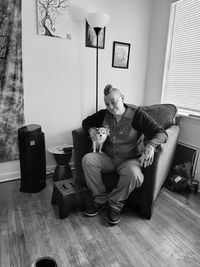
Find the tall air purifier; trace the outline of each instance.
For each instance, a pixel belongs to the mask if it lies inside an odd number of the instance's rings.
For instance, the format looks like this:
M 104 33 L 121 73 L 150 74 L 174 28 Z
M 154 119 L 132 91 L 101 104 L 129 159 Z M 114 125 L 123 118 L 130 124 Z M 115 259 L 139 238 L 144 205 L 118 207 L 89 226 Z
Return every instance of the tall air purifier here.
M 45 147 L 45 143 L 44 134 L 41 130 L 41 126 L 34 124 L 29 125 L 25 126 L 18 129 L 18 133 L 19 155 L 20 160 L 21 182 L 20 191 L 23 192 L 34 193 L 39 192 L 45 187 L 46 183 L 46 164 Z

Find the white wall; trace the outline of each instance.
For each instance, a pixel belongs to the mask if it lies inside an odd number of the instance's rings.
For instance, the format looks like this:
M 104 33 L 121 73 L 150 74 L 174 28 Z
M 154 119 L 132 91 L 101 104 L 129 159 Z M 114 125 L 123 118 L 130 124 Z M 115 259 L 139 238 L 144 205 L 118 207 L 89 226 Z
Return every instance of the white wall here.
M 165 60 L 165 52 L 167 39 L 170 10 L 171 0 L 153 0 L 152 11 L 152 17 L 150 35 L 148 55 L 147 75 L 146 80 L 146 90 L 145 94 L 144 103 L 147 105 L 151 104 L 160 103 L 161 92 L 163 73 L 164 64 Z
M 104 50 L 99 49 L 99 91 L 100 107 L 104 107 L 102 100 L 102 90 L 107 83 L 111 83 L 122 90 L 125 95 L 125 100 L 130 103 L 142 104 L 144 99 L 147 55 L 148 49 L 149 31 L 151 16 L 152 0 L 71 0 L 72 5 L 70 9 L 71 20 L 68 26 L 71 30 L 72 40 L 67 40 L 37 35 L 36 14 L 36 0 L 22 0 L 22 40 L 23 62 L 24 93 L 25 115 L 25 125 L 35 123 L 41 125 L 42 129 L 45 134 L 46 148 L 50 146 L 65 143 L 73 144 L 71 134 L 72 129 L 79 127 L 83 118 L 91 113 L 95 111 L 95 59 L 96 53 L 95 49 L 85 47 L 85 15 L 89 12 L 106 12 L 110 14 L 110 20 L 106 30 L 106 42 Z M 112 61 L 112 47 L 113 41 L 118 41 L 131 43 L 130 60 L 128 69 L 119 69 L 111 67 Z M 7 179 L 19 177 L 19 161 L 0 163 L 0 181 Z M 47 152 L 47 165 L 48 169 L 56 165 L 52 155 Z
M 144 103 L 147 105 L 158 103 L 160 104 L 163 73 L 165 57 L 166 45 L 168 29 L 168 25 L 170 8 L 171 2 L 174 2 L 174 0 L 153 0 L 152 11 L 152 18 L 150 34 L 150 39 L 149 43 L 147 71 L 146 86 L 146 90 L 145 94 Z M 200 119 L 182 117 L 180 122 L 181 128 L 179 139 L 180 142 L 200 148 L 200 140 L 199 136 L 200 130 Z M 197 165 L 198 178 L 200 181 L 200 156 Z

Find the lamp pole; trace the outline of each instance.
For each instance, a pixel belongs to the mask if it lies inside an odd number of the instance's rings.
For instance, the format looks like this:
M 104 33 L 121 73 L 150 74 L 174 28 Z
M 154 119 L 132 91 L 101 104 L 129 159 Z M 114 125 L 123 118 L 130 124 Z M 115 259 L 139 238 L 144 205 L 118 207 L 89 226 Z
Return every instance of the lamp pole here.
M 98 60 L 99 38 L 99 34 L 102 28 L 103 29 L 105 27 L 109 20 L 109 15 L 105 13 L 89 13 L 86 18 L 87 21 L 91 28 L 92 27 L 94 29 L 96 36 L 96 72 L 96 112 L 98 112 Z
M 97 39 L 96 46 L 96 112 L 98 112 L 98 56 L 99 40 L 99 34 L 102 28 L 98 27 L 94 27 L 94 30 L 96 34 L 96 41 Z

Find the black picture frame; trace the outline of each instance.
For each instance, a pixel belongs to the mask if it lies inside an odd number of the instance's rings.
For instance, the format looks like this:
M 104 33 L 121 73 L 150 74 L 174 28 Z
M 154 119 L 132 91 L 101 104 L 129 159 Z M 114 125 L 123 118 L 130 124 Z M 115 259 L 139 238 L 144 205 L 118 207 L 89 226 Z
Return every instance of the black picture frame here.
M 96 48 L 97 46 L 96 41 L 97 43 L 96 37 L 97 39 L 96 34 L 93 28 L 88 24 L 87 19 L 86 22 L 86 29 L 85 42 L 85 46 L 87 47 Z M 105 45 L 105 34 L 106 30 L 105 27 L 100 31 L 99 36 L 98 48 L 103 49 L 104 49 Z
M 112 67 L 117 68 L 123 68 L 127 69 L 129 65 L 129 61 L 130 51 L 131 44 L 129 43 L 127 43 L 115 41 L 113 43 L 113 48 L 112 63 Z

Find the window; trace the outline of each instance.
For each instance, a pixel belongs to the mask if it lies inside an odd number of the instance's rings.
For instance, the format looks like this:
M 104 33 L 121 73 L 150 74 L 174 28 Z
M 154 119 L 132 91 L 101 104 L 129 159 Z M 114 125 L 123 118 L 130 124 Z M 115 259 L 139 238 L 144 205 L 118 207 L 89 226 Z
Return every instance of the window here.
M 161 103 L 172 103 L 176 105 L 180 111 L 184 111 L 188 114 L 196 114 L 200 115 L 200 0 L 181 0 L 172 4 L 171 7 L 168 35 L 167 49 L 166 54 L 163 81 Z

